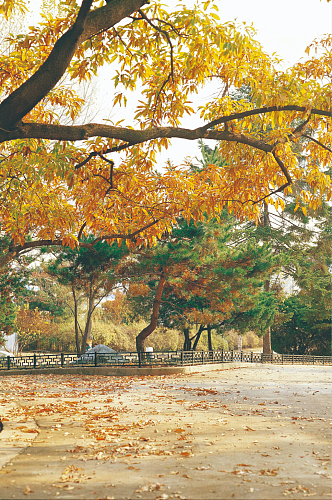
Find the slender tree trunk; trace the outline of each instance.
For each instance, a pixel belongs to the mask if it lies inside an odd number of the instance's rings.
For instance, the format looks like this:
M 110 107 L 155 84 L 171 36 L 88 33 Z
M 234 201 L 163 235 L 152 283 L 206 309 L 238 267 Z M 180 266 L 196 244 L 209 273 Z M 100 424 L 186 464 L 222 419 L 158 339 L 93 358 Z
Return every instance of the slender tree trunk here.
M 200 325 L 199 329 L 195 337 L 196 337 L 194 342 L 192 350 L 195 351 L 196 349 L 202 333 L 205 330 L 204 325 Z
M 78 303 L 75 290 L 73 286 L 72 287 L 72 291 L 74 303 L 74 316 L 75 332 L 75 336 L 76 350 L 78 355 L 81 354 L 80 337 L 80 330 L 78 320 Z
M 83 336 L 82 339 L 82 352 L 83 354 L 86 350 L 86 344 L 90 334 L 91 337 L 92 320 L 92 316 L 94 303 L 93 288 L 93 284 L 91 280 L 88 298 L 88 305 L 87 312 L 86 323 Z
M 211 334 L 212 332 L 212 328 L 210 324 L 208 325 L 207 326 L 208 345 L 208 349 L 209 351 L 213 351 L 212 338 Z
M 266 354 L 270 354 L 272 353 L 271 340 L 271 327 L 268 327 L 267 331 L 266 332 L 263 337 L 263 353 Z M 270 288 L 270 281 L 268 280 L 266 280 L 264 286 L 265 291 L 267 291 L 268 292 Z
M 162 271 L 158 285 L 156 291 L 155 298 L 153 304 L 151 319 L 150 324 L 142 330 L 136 338 L 136 345 L 137 351 L 145 351 L 145 341 L 148 336 L 152 334 L 156 327 L 158 322 L 159 312 L 161 299 L 167 275 L 167 268 L 165 267 Z
M 86 339 L 86 343 L 90 345 L 92 345 L 92 316 L 88 324 L 88 330 Z M 87 320 L 88 322 L 88 319 Z
M 271 329 L 269 326 L 266 332 L 263 337 L 263 353 L 266 354 L 270 354 L 272 353 L 271 340 Z M 267 203 L 264 200 L 264 227 L 266 227 L 270 225 L 270 221 Z M 270 288 L 270 280 L 266 280 L 264 286 L 265 291 L 269 292 Z
M 183 350 L 186 351 L 190 351 L 191 349 L 191 345 L 190 332 L 189 328 L 185 327 L 187 328 L 183 328 L 184 338 L 184 343 Z

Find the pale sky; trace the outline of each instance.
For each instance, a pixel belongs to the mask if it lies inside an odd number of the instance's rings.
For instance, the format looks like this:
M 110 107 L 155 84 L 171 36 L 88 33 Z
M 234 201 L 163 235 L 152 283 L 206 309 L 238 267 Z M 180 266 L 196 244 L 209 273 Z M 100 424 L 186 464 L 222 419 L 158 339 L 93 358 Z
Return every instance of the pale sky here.
M 257 39 L 268 53 L 276 52 L 287 62 L 287 66 L 294 64 L 301 58 L 307 45 L 315 38 L 327 33 L 331 33 L 332 25 L 332 4 L 324 0 L 233 0 L 229 1 L 217 0 L 217 5 L 219 6 L 221 19 L 226 21 L 235 19 L 252 23 L 257 31 Z

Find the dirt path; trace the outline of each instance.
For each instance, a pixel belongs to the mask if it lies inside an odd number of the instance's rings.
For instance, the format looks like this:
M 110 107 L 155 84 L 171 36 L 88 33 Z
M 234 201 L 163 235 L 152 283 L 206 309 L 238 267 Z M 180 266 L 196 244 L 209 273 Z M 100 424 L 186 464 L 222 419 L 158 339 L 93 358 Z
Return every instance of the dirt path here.
M 4 421 L 5 428 L 0 437 L 0 499 L 22 498 L 39 499 L 51 498 L 68 499 L 212 499 L 299 499 L 311 497 L 331 499 L 331 433 L 332 413 L 331 392 L 332 368 L 305 366 L 265 366 L 247 367 L 196 374 L 133 378 L 123 377 L 41 375 L 2 377 L 0 391 L 0 413 L 8 419 Z

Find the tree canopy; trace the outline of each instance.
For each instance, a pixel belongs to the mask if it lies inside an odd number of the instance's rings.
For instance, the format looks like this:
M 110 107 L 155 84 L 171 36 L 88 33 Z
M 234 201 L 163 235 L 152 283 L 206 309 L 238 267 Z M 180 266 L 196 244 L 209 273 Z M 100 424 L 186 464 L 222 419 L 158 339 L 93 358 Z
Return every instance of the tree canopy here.
M 138 243 L 154 241 L 173 226 L 178 218 L 201 220 L 206 216 L 217 216 L 224 208 L 242 218 L 259 219 L 261 201 L 283 208 L 280 192 L 291 193 L 294 181 L 303 180 L 310 189 L 303 188 L 297 195 L 295 209 L 319 206 L 323 194 L 331 198 L 331 183 L 326 171 L 331 160 L 331 87 L 330 80 L 332 35 L 314 41 L 307 49 L 307 58 L 284 71 L 279 69 L 277 57 L 266 54 L 257 40 L 253 28 L 219 19 L 217 6 L 211 1 L 200 2 L 190 9 L 181 4 L 171 13 L 159 1 L 134 0 L 82 1 L 71 0 L 65 3 L 51 2 L 54 8 L 44 12 L 40 24 L 18 34 L 8 33 L 1 52 L 0 154 L 1 230 L 12 238 L 0 261 L 4 263 L 23 251 L 41 245 L 62 245 L 90 247 L 103 239 L 109 241 L 124 239 Z M 93 78 L 104 63 L 111 66 L 115 89 L 113 106 L 125 106 L 133 91 L 140 92 L 131 123 L 82 123 L 83 100 L 78 85 Z M 202 169 L 195 170 L 184 164 L 166 165 L 162 172 L 156 169 L 156 153 L 169 146 L 172 137 L 185 140 L 210 139 L 218 140 L 218 152 L 227 165 L 209 164 Z M 4 0 L 0 8 L 4 22 L 26 13 L 28 7 L 24 0 Z M 213 80 L 221 91 L 199 107 L 192 104 L 198 92 Z M 190 129 L 181 125 L 187 115 L 200 116 L 201 126 Z M 250 89 L 250 99 L 234 97 L 233 92 L 245 85 Z M 91 243 L 83 239 L 85 233 L 95 236 Z M 299 154 L 305 158 L 305 164 L 299 164 Z

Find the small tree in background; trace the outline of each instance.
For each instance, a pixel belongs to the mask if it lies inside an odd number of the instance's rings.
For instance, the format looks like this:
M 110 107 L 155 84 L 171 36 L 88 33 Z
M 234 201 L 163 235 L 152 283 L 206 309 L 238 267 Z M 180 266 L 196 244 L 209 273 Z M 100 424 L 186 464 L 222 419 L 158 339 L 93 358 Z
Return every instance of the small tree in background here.
M 24 308 L 22 308 L 17 311 L 16 328 L 18 335 L 19 350 L 21 351 L 40 348 L 43 349 L 48 349 L 52 341 L 56 343 L 58 330 L 53 318 L 48 311 L 41 311 L 37 309 L 30 310 L 27 303 Z
M 60 284 L 70 287 L 72 295 L 73 307 L 67 302 L 74 318 L 76 348 L 78 353 L 83 353 L 86 349 L 87 340 L 91 338 L 92 318 L 95 310 L 102 300 L 109 295 L 120 279 L 117 268 L 121 259 L 128 254 L 128 249 L 124 244 L 119 246 L 116 244 L 110 245 L 105 242 L 100 242 L 90 248 L 64 248 L 54 251 L 56 258 L 45 266 L 45 270 L 49 275 L 58 280 Z M 79 306 L 83 299 L 86 303 L 86 310 L 84 326 L 81 324 L 79 316 Z M 90 241 L 87 237 L 86 241 Z
M 105 301 L 101 305 L 101 317 L 103 321 L 107 322 L 111 322 L 118 325 L 125 323 L 128 319 L 130 313 L 129 309 L 130 305 L 127 300 L 126 294 L 117 289 L 114 292 L 114 299 Z

